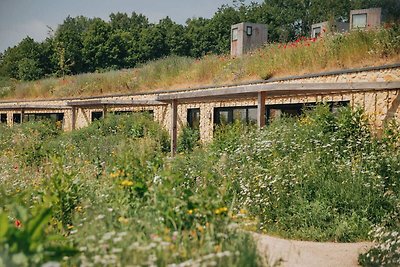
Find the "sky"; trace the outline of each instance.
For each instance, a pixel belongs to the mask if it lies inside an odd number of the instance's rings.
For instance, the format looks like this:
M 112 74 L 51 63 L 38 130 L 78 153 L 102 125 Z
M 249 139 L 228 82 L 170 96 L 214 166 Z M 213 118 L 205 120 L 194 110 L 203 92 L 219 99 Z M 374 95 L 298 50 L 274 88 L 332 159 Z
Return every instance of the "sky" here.
M 141 13 L 147 16 L 151 22 L 157 22 L 161 19 L 167 16 L 180 24 L 184 24 L 187 18 L 198 17 L 203 17 L 210 18 L 222 4 L 232 4 L 233 0 L 0 0 L 0 52 L 19 43 L 24 37 L 29 36 L 38 41 L 44 40 L 48 35 L 49 31 L 48 26 L 54 29 L 69 15 L 73 17 L 81 15 L 88 17 L 99 17 L 107 21 L 111 13 L 122 12 L 129 14 L 133 12 Z

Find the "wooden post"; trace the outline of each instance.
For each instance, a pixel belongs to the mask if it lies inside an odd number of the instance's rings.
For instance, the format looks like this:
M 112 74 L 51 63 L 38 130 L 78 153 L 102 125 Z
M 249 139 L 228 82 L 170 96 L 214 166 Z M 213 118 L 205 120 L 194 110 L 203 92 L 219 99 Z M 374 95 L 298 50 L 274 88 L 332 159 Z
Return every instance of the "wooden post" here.
M 72 113 L 71 120 L 72 118 L 72 123 L 71 127 L 72 125 L 72 130 L 75 130 L 76 128 L 76 107 L 72 107 Z
M 105 105 L 103 105 L 103 119 L 106 119 L 107 115 L 107 106 Z
M 266 92 L 258 92 L 258 96 L 257 113 L 257 123 L 259 128 L 261 128 L 265 126 L 265 108 Z
M 175 99 L 171 101 L 171 127 L 170 131 L 171 135 L 171 156 L 174 157 L 176 153 L 177 147 L 177 100 Z
M 20 120 L 21 124 L 25 121 L 24 120 L 25 110 L 23 109 L 21 109 L 21 122 Z

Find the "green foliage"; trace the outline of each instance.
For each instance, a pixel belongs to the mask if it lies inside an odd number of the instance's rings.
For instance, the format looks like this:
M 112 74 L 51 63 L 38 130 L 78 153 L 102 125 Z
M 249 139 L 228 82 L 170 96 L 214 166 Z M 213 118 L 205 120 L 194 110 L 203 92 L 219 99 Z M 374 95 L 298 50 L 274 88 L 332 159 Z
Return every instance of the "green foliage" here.
M 99 95 L 107 93 L 130 93 L 140 91 L 148 91 L 162 88 L 169 89 L 202 86 L 213 86 L 224 85 L 241 81 L 246 82 L 258 77 L 264 79 L 308 72 L 310 73 L 342 68 L 350 68 L 380 64 L 380 62 L 392 63 L 396 62 L 400 49 L 400 27 L 393 25 L 376 31 L 353 31 L 347 34 L 331 34 L 319 39 L 301 38 L 288 44 L 270 44 L 240 58 L 233 59 L 228 56 L 207 55 L 200 59 L 196 59 L 174 55 L 140 64 L 135 68 L 130 70 L 114 71 L 67 76 L 62 79 L 50 78 L 35 82 L 20 82 L 9 80 L 6 86 L 0 90 L 0 95 L 16 98 L 58 97 L 90 95 Z M 138 63 L 143 61 L 139 52 L 140 45 L 135 45 L 127 51 L 121 43 L 131 43 L 134 34 L 116 31 L 112 40 L 106 43 L 108 65 L 98 70 L 115 69 L 115 65 L 122 64 L 128 67 L 134 62 Z M 72 61 L 68 59 L 67 50 L 65 50 L 64 73 L 71 73 Z M 146 50 L 158 49 L 160 53 L 167 54 L 167 48 L 160 50 L 149 41 Z M 121 59 L 119 54 L 129 54 L 128 58 Z M 159 31 L 160 27 L 149 31 Z M 205 44 L 209 49 L 212 44 Z M 134 41 L 139 42 L 139 36 Z
M 361 260 L 367 265 L 388 263 L 396 260 L 398 219 L 400 156 L 398 123 L 388 122 L 380 138 L 371 134 L 368 122 L 360 110 L 341 109 L 332 114 L 327 106 L 318 106 L 315 111 L 308 111 L 300 119 L 284 118 L 274 121 L 261 131 L 239 124 L 218 128 L 213 144 L 177 156 L 172 159 L 168 156 L 168 138 L 166 133 L 145 114 L 111 116 L 93 123 L 89 127 L 69 133 L 61 133 L 41 123 L 24 124 L 11 128 L 0 126 L 0 205 L 7 208 L 0 212 L 0 231 L 1 255 L 8 262 L 20 259 L 21 263 L 34 260 L 34 264 L 42 264 L 55 255 L 72 255 L 60 261 L 66 265 L 137 265 L 152 264 L 160 266 L 195 263 L 222 266 L 260 266 L 255 244 L 248 234 L 237 229 L 242 228 L 280 234 L 285 237 L 314 240 L 349 241 L 375 238 L 379 245 Z M 181 143 L 188 147 L 192 142 L 192 133 L 188 133 Z M 372 237 L 368 234 L 376 225 L 384 229 Z M 23 227 L 17 228 L 11 224 L 18 218 Z M 42 156 L 25 156 L 25 150 L 32 150 L 29 154 Z M 71 243 L 79 252 L 74 257 Z M 57 247 L 60 254 L 53 254 L 53 247 Z M 28 164 L 24 161 L 28 158 L 35 158 Z M 13 205 L 22 206 L 14 210 Z M 42 145 L 33 147 L 34 142 Z
M 42 77 L 42 72 L 43 72 L 36 61 L 31 59 L 25 58 L 18 62 L 18 76 L 20 80 L 28 81 L 31 80 L 36 80 Z
M 329 107 L 318 107 L 316 111 L 307 114 L 298 121 L 288 118 L 274 122 L 263 131 L 248 133 L 239 138 L 237 149 L 226 149 L 214 145 L 219 153 L 230 152 L 226 173 L 236 181 L 239 199 L 251 213 L 260 218 L 259 229 L 294 238 L 320 240 L 351 241 L 368 238 L 368 233 L 373 225 L 384 223 L 386 214 L 391 214 L 396 206 L 396 200 L 390 192 L 399 192 L 399 187 L 396 181 L 400 167 L 398 163 L 399 156 L 398 149 L 389 148 L 383 140 L 375 139 L 371 136 L 368 125 L 361 111 L 352 111 L 348 109 L 342 109 L 335 115 L 329 112 Z
M 200 133 L 199 129 L 196 129 L 188 127 L 184 127 L 181 134 L 178 138 L 178 144 L 177 151 L 180 152 L 191 152 L 197 147 L 200 145 Z
M 99 18 L 92 19 L 81 16 L 73 18 L 69 16 L 63 22 L 46 40 L 39 44 L 28 37 L 23 40 L 16 46 L 5 51 L 0 64 L 0 74 L 22 80 L 40 79 L 44 76 L 74 74 L 115 69 L 132 68 L 141 63 L 171 55 L 199 57 L 209 54 L 228 54 L 230 47 L 230 34 L 231 25 L 244 21 L 268 24 L 269 41 L 285 43 L 296 39 L 301 36 L 308 36 L 313 23 L 329 20 L 349 21 L 349 13 L 351 9 L 382 7 L 383 16 L 387 22 L 399 21 L 400 5 L 397 0 L 370 0 L 350 1 L 344 0 L 328 1 L 267 0 L 261 3 L 252 2 L 248 4 L 244 1 L 235 1 L 230 5 L 222 5 L 210 19 L 200 17 L 188 19 L 185 25 L 179 25 L 167 17 L 154 24 L 150 23 L 146 16 L 134 12 L 130 15 L 123 13 L 111 13 L 109 23 Z M 384 38 L 377 41 L 385 42 Z
M 33 257 L 23 257 L 16 251 L 1 252 L 7 267 L 13 258 L 36 259 L 31 265 L 46 263 L 52 254 L 51 246 L 57 247 L 60 254 L 68 257 L 50 259 L 66 265 L 140 265 L 153 264 L 159 266 L 195 262 L 206 265 L 229 266 L 242 266 L 244 262 L 251 266 L 260 266 L 254 242 L 247 234 L 236 230 L 230 215 L 228 185 L 217 172 L 207 174 L 207 169 L 202 173 L 204 177 L 193 179 L 185 169 L 192 167 L 189 159 L 169 159 L 168 136 L 146 113 L 120 116 L 111 116 L 93 123 L 89 127 L 69 133 L 52 133 L 45 124 L 38 123 L 24 124 L 12 128 L 0 127 L 1 140 L 0 161 L 0 205 L 5 207 L 17 202 L 25 209 L 32 206 L 34 210 L 47 206 L 52 211 L 44 216 L 40 238 L 34 240 L 39 251 Z M 20 229 L 10 225 L 3 227 L 6 216 L 0 213 L 0 242 L 15 242 L 8 235 L 4 238 L 4 232 L 11 228 L 16 231 L 24 231 L 28 218 L 9 212 L 10 218 L 17 218 L 23 223 Z M 25 164 L 24 150 L 34 142 L 42 143 L 32 151 L 42 155 L 31 164 Z M 210 167 L 212 159 L 203 155 L 195 156 L 198 163 L 200 158 Z M 73 244 L 75 249 L 79 249 L 78 255 L 73 255 L 74 250 L 69 250 L 69 244 Z M 53 234 L 64 235 L 64 239 L 52 238 Z M 32 140 L 22 138 L 28 132 Z M 26 246 L 27 242 L 20 239 L 20 243 Z
M 0 223 L 1 227 L 0 238 L 0 266 L 41 266 L 41 264 L 52 260 L 59 261 L 65 256 L 72 256 L 78 252 L 69 246 L 61 245 L 54 245 L 54 241 L 58 241 L 59 244 L 65 241 L 60 235 L 49 235 L 46 231 L 51 218 L 51 209 L 44 207 L 35 207 L 34 211 L 30 214 L 23 206 L 17 206 L 15 215 L 19 218 L 12 222 L 9 221 L 7 212 L 0 211 Z

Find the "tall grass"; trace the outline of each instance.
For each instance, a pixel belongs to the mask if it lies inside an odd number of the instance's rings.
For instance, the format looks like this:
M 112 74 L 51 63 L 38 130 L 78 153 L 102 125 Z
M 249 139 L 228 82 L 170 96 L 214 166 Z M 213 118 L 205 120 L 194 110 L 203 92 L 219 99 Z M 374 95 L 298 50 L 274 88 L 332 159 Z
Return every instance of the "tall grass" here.
M 60 79 L 52 78 L 31 82 L 14 84 L 6 90 L 0 90 L 0 97 L 16 98 L 58 97 L 108 94 L 113 93 L 131 93 L 159 89 L 173 89 L 187 87 L 218 85 L 235 82 L 269 78 L 297 74 L 325 71 L 335 69 L 370 66 L 399 62 L 400 58 L 400 25 L 394 25 L 390 28 L 373 31 L 355 31 L 343 34 L 329 34 L 325 37 L 316 39 L 300 38 L 295 42 L 284 44 L 269 44 L 262 48 L 240 58 L 233 59 L 226 55 L 219 56 L 213 55 L 208 55 L 200 59 L 195 59 L 174 56 L 146 63 L 134 69 L 126 70 L 68 76 Z
M 63 133 L 45 122 L 28 123 L 9 128 L 0 125 L 0 265 L 21 266 L 39 266 L 51 260 L 61 261 L 64 265 L 95 266 L 165 266 L 173 264 L 180 266 L 260 266 L 254 242 L 248 234 L 237 231 L 225 202 L 227 195 L 221 193 L 225 185 L 211 176 L 203 182 L 188 178 L 182 173 L 173 170 L 185 161 L 172 163 L 165 152 L 168 148 L 167 134 L 150 118 L 142 115 L 129 116 L 109 117 L 105 120 L 96 122 L 89 127 L 70 133 Z M 38 211 L 47 210 L 45 219 Z M 50 244 L 57 244 L 56 254 Z M 41 222 L 37 228 L 31 231 L 36 222 Z

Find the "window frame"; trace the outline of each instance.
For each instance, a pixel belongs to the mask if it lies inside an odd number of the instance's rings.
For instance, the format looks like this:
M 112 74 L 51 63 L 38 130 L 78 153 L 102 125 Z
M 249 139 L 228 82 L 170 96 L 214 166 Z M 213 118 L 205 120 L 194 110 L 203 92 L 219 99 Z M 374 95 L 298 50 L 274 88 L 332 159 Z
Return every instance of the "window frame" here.
M 236 28 L 232 28 L 231 35 L 232 33 L 231 40 L 233 41 L 237 41 L 239 36 L 238 37 L 239 33 L 238 35 L 239 31 L 237 27 Z
M 246 26 L 246 35 L 248 36 L 252 36 L 253 34 L 253 27 L 251 26 Z
M 313 27 L 312 30 L 312 34 L 313 38 L 316 38 L 320 36 L 322 32 L 322 27 L 320 26 L 316 26 L 318 27 Z M 317 28 L 319 31 L 320 32 L 316 32 Z

